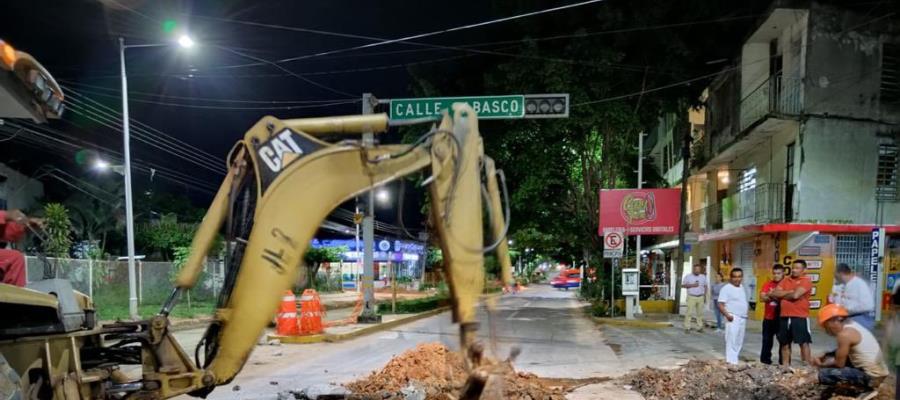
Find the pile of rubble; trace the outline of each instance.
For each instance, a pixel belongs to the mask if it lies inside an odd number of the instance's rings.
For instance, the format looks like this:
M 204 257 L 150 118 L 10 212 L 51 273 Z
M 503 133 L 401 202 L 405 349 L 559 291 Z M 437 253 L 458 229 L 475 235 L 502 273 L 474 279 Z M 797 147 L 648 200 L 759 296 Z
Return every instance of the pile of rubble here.
M 393 358 L 382 370 L 374 372 L 367 377 L 345 385 L 351 392 L 358 396 L 388 399 L 407 399 L 418 398 L 430 400 L 456 400 L 464 388 L 469 374 L 465 371 L 463 356 L 438 343 L 419 344 L 416 348 Z M 491 376 L 492 383 L 500 383 L 487 386 L 503 392 L 493 394 L 499 398 L 517 400 L 563 400 L 569 387 L 557 386 L 532 374 L 517 372 L 506 361 L 489 364 L 484 370 Z
M 766 400 L 785 399 L 817 399 L 828 398 L 831 394 L 826 391 L 826 387 L 818 384 L 816 370 L 809 368 L 792 368 L 755 363 L 736 365 L 729 365 L 720 360 L 710 361 L 699 361 L 695 360 L 676 370 L 664 370 L 647 367 L 624 376 L 620 382 L 638 392 L 647 400 L 691 399 L 695 400 L 730 399 Z M 877 399 L 893 399 L 893 382 L 886 382 L 881 386 Z M 847 398 L 835 395 L 832 400 Z

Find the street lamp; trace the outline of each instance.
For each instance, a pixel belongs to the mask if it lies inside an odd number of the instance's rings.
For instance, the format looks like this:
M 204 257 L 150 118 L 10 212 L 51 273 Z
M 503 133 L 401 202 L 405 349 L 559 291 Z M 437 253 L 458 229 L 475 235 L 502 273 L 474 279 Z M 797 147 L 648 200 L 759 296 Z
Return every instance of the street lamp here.
M 134 320 L 139 319 L 138 310 L 138 300 L 136 290 L 135 261 L 134 230 L 131 173 L 130 146 L 130 124 L 128 108 L 128 97 L 125 52 L 126 48 L 159 47 L 169 46 L 169 44 L 152 44 L 126 45 L 124 39 L 120 36 L 119 41 L 121 76 L 122 98 L 124 174 L 125 185 L 126 231 L 128 258 L 129 290 L 129 315 Z M 195 42 L 187 35 L 181 35 L 177 42 L 181 48 L 191 48 Z
M 378 190 L 377 189 L 376 196 L 377 200 L 381 203 L 387 203 L 390 199 L 390 195 L 389 193 L 386 189 L 382 188 Z

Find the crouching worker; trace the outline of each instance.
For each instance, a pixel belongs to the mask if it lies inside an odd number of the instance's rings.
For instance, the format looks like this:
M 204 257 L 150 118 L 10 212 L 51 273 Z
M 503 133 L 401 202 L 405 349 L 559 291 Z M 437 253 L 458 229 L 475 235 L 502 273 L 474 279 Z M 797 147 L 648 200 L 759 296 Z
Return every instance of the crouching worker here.
M 842 306 L 837 304 L 829 304 L 821 309 L 818 317 L 820 326 L 831 336 L 835 337 L 837 344 L 836 350 L 813 359 L 813 365 L 819 368 L 818 379 L 820 384 L 831 386 L 851 388 L 865 393 L 874 391 L 889 374 L 880 346 L 871 332 L 858 323 L 850 319 L 848 311 Z

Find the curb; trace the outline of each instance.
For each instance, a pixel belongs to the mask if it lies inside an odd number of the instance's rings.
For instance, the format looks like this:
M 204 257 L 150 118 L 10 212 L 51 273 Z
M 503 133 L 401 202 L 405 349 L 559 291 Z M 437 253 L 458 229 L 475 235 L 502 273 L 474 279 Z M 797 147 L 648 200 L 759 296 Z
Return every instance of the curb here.
M 615 318 L 591 317 L 594 322 L 598 324 L 612 325 L 619 326 L 636 328 L 657 329 L 662 329 L 674 326 L 671 322 L 665 321 L 654 321 L 632 320 L 628 320 Z
M 267 335 L 267 340 L 278 340 L 285 344 L 305 344 L 325 342 L 334 343 L 390 329 L 411 322 L 440 314 L 451 308 L 446 306 L 390 321 L 364 327 L 350 332 L 335 334 L 328 333 L 304 336 L 293 336 Z

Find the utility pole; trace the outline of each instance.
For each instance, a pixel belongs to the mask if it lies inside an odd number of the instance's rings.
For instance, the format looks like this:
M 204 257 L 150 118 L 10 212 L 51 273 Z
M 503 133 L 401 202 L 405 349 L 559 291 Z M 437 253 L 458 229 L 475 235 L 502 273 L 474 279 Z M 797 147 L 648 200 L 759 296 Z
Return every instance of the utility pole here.
M 678 240 L 677 259 L 675 268 L 676 270 L 674 293 L 674 308 L 673 313 L 677 315 L 680 311 L 680 305 L 682 277 L 685 257 L 684 253 L 686 224 L 686 220 L 687 182 L 689 177 L 690 149 L 691 138 L 689 129 L 683 129 L 684 133 L 682 141 L 682 161 L 683 161 L 681 178 L 680 211 L 680 218 Z
M 125 55 L 126 46 L 123 38 L 119 37 L 119 41 L 121 76 L 122 98 L 122 115 L 124 168 L 126 221 L 126 237 L 128 260 L 129 298 L 129 315 L 132 320 L 137 320 L 141 317 L 138 314 L 138 301 L 136 291 L 135 260 L 134 225 L 130 153 L 130 125 L 128 105 L 128 96 L 126 70 Z
M 641 239 L 641 235 L 636 235 L 635 262 L 635 268 L 637 271 L 638 295 L 630 296 L 626 296 L 626 319 L 633 319 L 636 311 L 640 313 L 639 301 L 640 279 Z M 643 141 L 644 133 L 642 130 L 639 135 L 637 170 L 637 189 L 642 189 L 643 171 Z
M 363 259 L 363 276 L 362 280 L 364 308 L 358 318 L 358 322 L 363 323 L 377 323 L 381 321 L 381 317 L 376 313 L 376 305 L 374 293 L 374 211 L 375 207 L 374 202 L 374 190 L 370 190 L 367 195 L 368 199 L 362 225 L 364 246 Z M 377 103 L 377 99 L 370 93 L 364 93 L 362 96 L 362 115 L 368 115 L 374 113 L 374 107 Z M 369 147 L 374 146 L 374 132 L 365 132 L 362 136 L 362 143 L 364 147 Z
M 355 285 L 357 293 L 361 293 L 361 274 L 362 270 L 361 266 L 360 247 L 360 223 L 356 219 L 360 212 L 358 201 L 357 198 L 357 204 L 355 210 L 354 218 L 355 230 L 355 245 L 356 259 L 354 267 L 354 277 Z

